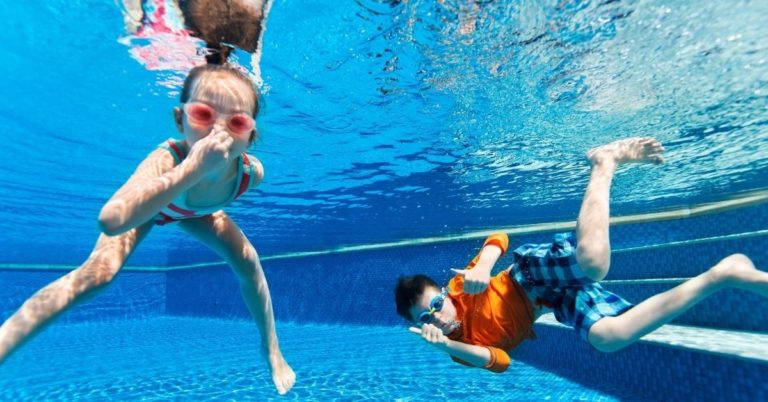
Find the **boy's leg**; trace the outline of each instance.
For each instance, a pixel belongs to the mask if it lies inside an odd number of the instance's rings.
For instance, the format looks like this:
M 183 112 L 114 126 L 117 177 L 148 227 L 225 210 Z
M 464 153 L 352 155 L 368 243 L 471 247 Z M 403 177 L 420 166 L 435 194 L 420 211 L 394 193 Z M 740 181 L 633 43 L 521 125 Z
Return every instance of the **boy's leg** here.
M 736 288 L 751 291 L 768 298 L 768 272 L 758 271 L 746 255 L 734 254 L 722 260 L 716 265 L 705 272 L 672 289 L 649 298 L 619 316 L 602 318 L 593 325 L 589 333 L 589 342 L 599 350 L 609 352 L 621 349 L 633 343 L 645 335 L 674 319 L 697 303 L 719 290 L 727 288 Z
M 272 374 L 273 381 L 279 393 L 284 394 L 295 384 L 295 374 L 284 358 L 280 349 L 276 332 L 271 298 L 266 279 L 255 249 L 248 240 L 234 221 L 229 218 L 222 210 L 211 215 L 199 218 L 180 221 L 180 225 L 183 229 L 197 238 L 222 257 L 230 265 L 237 276 L 242 294 L 248 308 L 256 323 L 262 338 L 262 352 L 270 367 Z
M 155 223 L 149 222 L 141 226 L 117 236 L 111 237 L 101 234 L 91 255 L 81 266 L 46 286 L 32 296 L 11 316 L 0 327 L 0 364 L 4 361 L 9 355 L 39 330 L 71 306 L 86 299 L 109 283 L 122 267 L 125 261 L 138 244 L 146 235 Z
M 637 137 L 617 141 L 590 150 L 587 155 L 592 165 L 591 175 L 578 217 L 576 230 L 577 242 L 576 258 L 580 268 L 586 276 L 595 281 L 600 281 L 605 277 L 610 266 L 609 213 L 609 202 L 611 182 L 616 169 L 620 164 L 633 162 L 640 163 L 661 163 L 663 159 L 661 154 L 664 150 L 660 142 L 652 138 L 641 138 Z

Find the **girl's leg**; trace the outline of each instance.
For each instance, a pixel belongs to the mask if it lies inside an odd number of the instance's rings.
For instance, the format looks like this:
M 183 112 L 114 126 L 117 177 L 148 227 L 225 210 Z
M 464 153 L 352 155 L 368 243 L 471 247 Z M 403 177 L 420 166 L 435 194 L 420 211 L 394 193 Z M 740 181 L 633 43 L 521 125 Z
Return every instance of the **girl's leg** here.
M 241 292 L 249 310 L 257 325 L 262 338 L 262 352 L 271 369 L 273 381 L 279 393 L 283 394 L 289 391 L 295 382 L 295 374 L 283 357 L 278 343 L 270 294 L 265 276 L 255 249 L 239 228 L 222 210 L 212 215 L 199 218 L 180 221 L 181 227 L 204 243 L 217 253 L 231 266 L 239 281 Z
M 110 282 L 121 268 L 127 258 L 155 223 L 149 222 L 143 225 L 117 236 L 109 237 L 103 234 L 99 236 L 95 247 L 88 259 L 78 268 L 44 287 L 27 300 L 19 309 L 0 326 L 0 364 L 4 361 L 9 355 L 42 328 L 71 306 L 92 296 Z
M 591 175 L 578 217 L 576 230 L 577 242 L 576 258 L 580 268 L 586 276 L 595 281 L 600 281 L 606 276 L 610 266 L 609 208 L 610 187 L 615 170 L 620 164 L 633 162 L 648 163 L 659 163 L 663 161 L 661 154 L 664 149 L 658 141 L 652 138 L 629 138 L 595 148 L 588 152 L 587 156 L 592 165 Z
M 702 300 L 719 290 L 727 288 L 735 288 L 752 291 L 768 298 L 768 273 L 756 269 L 749 258 L 740 254 L 734 254 L 722 260 L 716 265 L 705 272 L 672 289 L 649 298 L 619 316 L 603 318 L 593 325 L 589 333 L 589 342 L 600 351 L 611 352 L 621 349 L 633 343 L 645 335 L 674 319 Z

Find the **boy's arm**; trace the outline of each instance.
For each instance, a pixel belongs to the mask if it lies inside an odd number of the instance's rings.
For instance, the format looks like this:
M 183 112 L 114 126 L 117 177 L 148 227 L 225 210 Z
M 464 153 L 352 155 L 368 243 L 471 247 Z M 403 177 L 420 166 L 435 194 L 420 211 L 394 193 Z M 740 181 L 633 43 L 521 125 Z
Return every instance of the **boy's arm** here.
M 497 348 L 474 345 L 452 340 L 445 336 L 440 329 L 431 324 L 425 324 L 421 329 L 414 327 L 410 327 L 409 330 L 414 333 L 420 334 L 424 340 L 437 348 L 449 354 L 454 361 L 470 366 L 484 368 L 496 372 L 502 372 L 506 370 L 510 363 L 510 358 L 506 352 Z
M 507 235 L 501 232 L 496 232 L 487 237 L 480 252 L 468 265 L 464 270 L 452 269 L 456 274 L 464 276 L 463 287 L 463 292 L 467 294 L 478 294 L 484 292 L 489 283 L 492 270 L 497 260 L 506 252 L 509 242 Z

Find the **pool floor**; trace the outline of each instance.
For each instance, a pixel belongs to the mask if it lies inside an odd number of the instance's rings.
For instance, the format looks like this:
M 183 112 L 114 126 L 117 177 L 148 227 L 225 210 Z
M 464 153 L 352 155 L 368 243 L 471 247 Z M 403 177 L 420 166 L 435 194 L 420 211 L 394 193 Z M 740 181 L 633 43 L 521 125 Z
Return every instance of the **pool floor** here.
M 183 399 L 188 400 L 385 400 L 408 401 L 437 400 L 595 401 L 647 401 L 603 386 L 598 391 L 516 361 L 506 373 L 500 374 L 459 366 L 435 351 L 404 327 L 380 327 L 277 323 L 282 349 L 297 374 L 297 384 L 287 396 L 279 397 L 274 390 L 267 368 L 258 354 L 259 336 L 252 322 L 203 318 L 160 316 L 137 320 L 55 324 L 26 345 L 0 367 L 0 400 L 102 400 L 106 399 L 157 400 Z

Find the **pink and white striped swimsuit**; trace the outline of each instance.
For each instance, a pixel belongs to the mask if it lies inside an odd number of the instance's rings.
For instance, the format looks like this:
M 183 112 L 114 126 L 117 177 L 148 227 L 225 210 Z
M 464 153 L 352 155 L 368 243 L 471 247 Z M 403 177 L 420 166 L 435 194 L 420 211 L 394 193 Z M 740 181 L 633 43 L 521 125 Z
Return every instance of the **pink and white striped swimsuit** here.
M 218 211 L 225 207 L 244 193 L 258 181 L 256 172 L 252 157 L 243 152 L 239 158 L 237 177 L 235 187 L 233 192 L 227 200 L 217 205 L 206 207 L 191 207 L 186 203 L 187 193 L 182 194 L 161 210 L 155 218 L 155 223 L 161 225 L 180 220 L 200 217 L 205 216 Z M 177 165 L 187 156 L 188 152 L 187 142 L 170 139 L 158 146 L 167 150 L 173 155 Z

